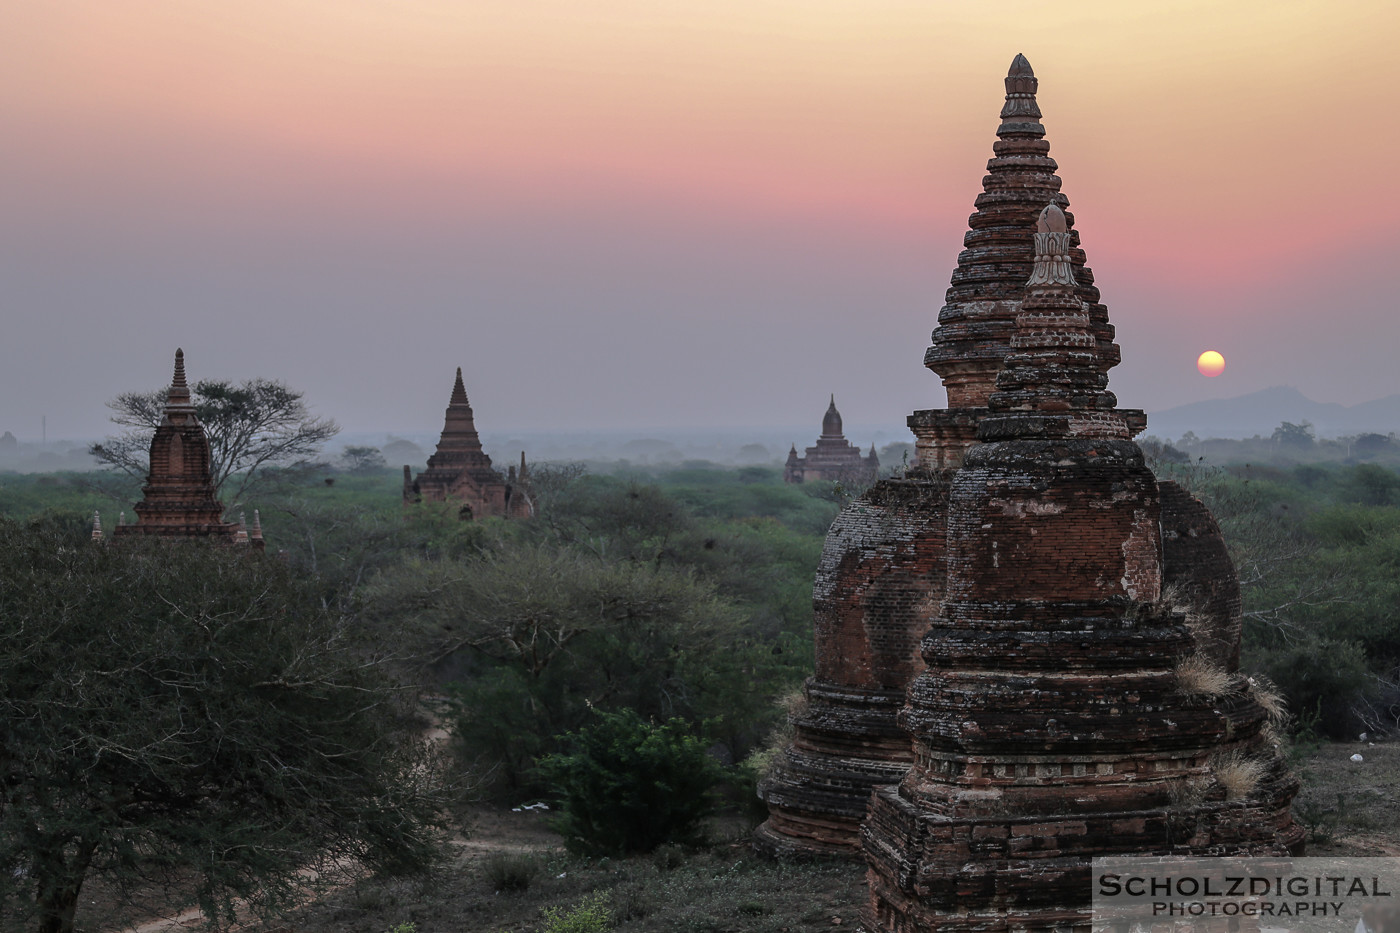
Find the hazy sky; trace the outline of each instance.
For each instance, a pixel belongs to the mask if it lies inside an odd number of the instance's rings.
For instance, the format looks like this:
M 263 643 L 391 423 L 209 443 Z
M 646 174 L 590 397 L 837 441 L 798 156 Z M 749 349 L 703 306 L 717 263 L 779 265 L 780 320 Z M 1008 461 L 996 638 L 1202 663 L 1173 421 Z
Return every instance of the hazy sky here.
M 944 392 L 921 362 L 991 150 L 1008 62 L 1019 50 L 1034 64 L 1049 141 L 1124 354 L 1110 381 L 1122 404 L 1151 410 L 1288 383 L 1317 400 L 1352 403 L 1400 391 L 1396 269 L 1400 266 L 1400 122 L 1395 117 L 1400 7 L 1394 0 L 986 3 L 946 0 L 246 0 L 235 4 L 160 0 L 0 3 L 0 429 L 33 439 L 46 413 L 51 438 L 105 434 L 109 397 L 166 383 L 175 346 L 184 346 L 191 378 L 283 378 L 349 430 L 437 431 L 458 364 L 484 432 L 819 423 L 831 391 L 849 422 L 900 422 L 909 410 L 943 406 Z M 1195 355 L 1211 347 L 1226 355 L 1226 374 L 1211 381 L 1195 373 Z

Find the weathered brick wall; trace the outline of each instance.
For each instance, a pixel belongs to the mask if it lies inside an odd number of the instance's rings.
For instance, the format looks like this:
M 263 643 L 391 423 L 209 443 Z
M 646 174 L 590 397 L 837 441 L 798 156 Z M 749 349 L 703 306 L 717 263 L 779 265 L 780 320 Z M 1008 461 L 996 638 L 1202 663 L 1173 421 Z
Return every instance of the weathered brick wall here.
M 1238 670 L 1242 620 L 1241 594 L 1237 574 L 1218 524 L 1207 508 L 1174 481 L 1160 483 L 1165 576 L 1164 589 L 1172 604 L 1188 614 L 1188 621 L 1198 638 L 1200 650 L 1231 672 Z
M 945 573 L 944 556 L 947 527 L 944 519 L 948 490 L 946 479 L 924 478 L 882 481 L 851 502 L 830 526 L 816 574 L 813 597 L 817 680 L 836 685 L 901 690 L 922 666 L 918 653 L 919 639 L 939 610 Z
M 917 646 L 939 606 L 946 572 L 944 565 L 946 476 L 925 472 L 905 479 L 881 481 L 848 505 L 831 525 L 817 572 L 814 594 L 817 669 L 805 688 L 806 707 L 793 717 L 794 738 L 760 790 L 771 815 L 754 837 L 757 849 L 773 855 L 859 854 L 859 827 L 872 787 L 900 779 L 912 760 L 908 736 L 895 723 L 908 680 L 924 666 Z
M 948 599 L 965 600 L 986 593 L 1006 594 L 1020 600 L 1081 600 L 1120 596 L 1147 601 L 1156 600 L 1160 587 L 1157 486 L 1136 445 L 1125 441 L 1069 439 L 986 444 L 973 448 L 955 481 L 948 521 Z

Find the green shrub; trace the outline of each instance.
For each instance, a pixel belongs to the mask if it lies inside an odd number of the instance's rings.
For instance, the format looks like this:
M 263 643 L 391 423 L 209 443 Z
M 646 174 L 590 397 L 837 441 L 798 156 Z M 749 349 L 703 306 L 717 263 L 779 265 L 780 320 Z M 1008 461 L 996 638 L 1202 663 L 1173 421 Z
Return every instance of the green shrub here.
M 557 789 L 564 814 L 555 823 L 571 850 L 590 855 L 608 855 L 650 851 L 665 843 L 694 843 L 701 836 L 702 822 L 713 808 L 712 789 L 722 775 L 722 769 L 707 753 L 703 741 L 692 734 L 684 721 L 674 718 L 661 725 L 645 722 L 634 710 L 624 709 L 614 714 L 595 710 L 594 723 L 561 739 L 569 753 L 549 755 L 538 763 L 543 778 Z
M 612 919 L 607 903 L 607 893 L 595 891 L 587 896 L 571 910 L 565 911 L 561 908 L 547 908 L 544 912 L 545 926 L 541 929 L 541 933 L 602 933 L 610 926 Z
M 1369 694 L 1371 681 L 1363 648 L 1355 642 L 1322 638 L 1310 638 L 1297 644 L 1278 649 L 1259 652 L 1250 660 L 1265 672 L 1286 696 L 1289 708 L 1298 711 L 1300 728 L 1307 725 L 1320 734 L 1336 739 L 1354 735 L 1360 727 L 1352 708 Z

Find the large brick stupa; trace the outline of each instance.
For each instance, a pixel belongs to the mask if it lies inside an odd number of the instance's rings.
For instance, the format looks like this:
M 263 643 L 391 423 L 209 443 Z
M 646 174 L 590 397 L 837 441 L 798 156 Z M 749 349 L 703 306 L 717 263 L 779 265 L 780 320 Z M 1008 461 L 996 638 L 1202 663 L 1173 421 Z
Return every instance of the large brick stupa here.
M 1223 851 L 1261 853 L 1293 848 L 1301 837 L 1287 810 L 1296 787 L 1261 733 L 1265 715 L 1238 669 L 1239 587 L 1218 529 L 1205 507 L 1178 486 L 1153 479 L 1131 439 L 1146 424 L 1141 412 L 1116 409 L 1105 374 L 1120 356 L 1047 149 L 1030 64 L 1019 55 L 1011 66 L 998 140 L 926 363 L 943 378 L 950 407 L 910 415 L 919 461 L 904 479 L 881 482 L 849 506 L 833 524 L 818 571 L 814 599 L 818 662 L 789 749 L 762 789 L 771 816 L 755 837 L 759 849 L 779 854 L 855 854 L 860 836 L 871 870 L 870 930 L 1027 929 L 1083 924 L 1089 858 L 1096 854 Z M 1210 695 L 1183 682 L 1186 663 L 1214 669 L 1229 685 Z M 1248 794 L 1221 780 L 1227 768 L 1255 776 Z M 880 787 L 864 829 L 858 829 L 875 787 Z
M 914 764 L 899 784 L 877 788 L 861 832 L 872 890 L 864 925 L 874 932 L 1088 929 L 1091 859 L 1105 855 L 1281 855 L 1300 848 L 1303 834 L 1289 812 L 1297 787 L 1267 733 L 1265 700 L 1236 669 L 1239 631 L 1234 619 L 1209 616 L 1210 601 L 1238 586 L 1231 580 L 1214 587 L 1197 559 L 1171 573 L 1166 530 L 1214 529 L 1197 504 L 1164 516 L 1162 490 L 1132 438 L 1146 424 L 1141 412 L 1118 409 L 1106 373 L 1119 359 L 1104 308 L 1086 294 L 1077 276 L 1078 240 L 1055 197 L 1038 214 L 1031 267 L 976 437 L 951 481 L 947 506 L 946 581 L 940 608 L 920 646 L 926 669 L 912 680 L 898 722 L 912 740 Z M 1042 133 L 1031 67 L 1019 56 L 1011 71 L 1004 121 L 1031 139 Z M 1183 597 L 1167 592 L 1176 579 Z

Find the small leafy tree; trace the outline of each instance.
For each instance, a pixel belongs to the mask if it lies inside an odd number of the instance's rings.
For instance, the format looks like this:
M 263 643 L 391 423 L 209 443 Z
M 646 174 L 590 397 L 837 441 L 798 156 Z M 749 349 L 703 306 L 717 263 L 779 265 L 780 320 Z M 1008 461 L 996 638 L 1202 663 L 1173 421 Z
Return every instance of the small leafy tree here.
M 387 462 L 381 451 L 377 447 L 354 445 L 345 447 L 341 459 L 346 470 L 353 474 L 369 474 L 379 472 L 387 467 Z
M 0 519 L 0 917 L 29 922 L 41 933 L 71 933 L 81 888 L 90 877 L 103 876 L 123 896 L 139 885 L 177 883 L 212 920 L 229 919 L 238 900 L 257 914 L 277 915 L 310 883 L 303 870 L 315 868 L 326 881 L 350 867 L 394 873 L 425 869 L 436 855 L 435 826 L 442 802 L 429 749 L 401 730 L 398 693 L 378 671 L 378 662 L 356 644 L 349 622 L 332 614 L 280 560 L 186 541 L 137 540 L 104 548 L 51 524 L 24 525 Z
M 313 417 L 305 405 L 302 394 L 277 381 L 254 379 L 238 383 L 204 380 L 192 385 L 192 400 L 210 443 L 213 483 L 230 509 L 238 505 L 270 466 L 304 465 L 340 429 L 332 419 Z M 162 389 L 149 392 L 127 392 L 108 402 L 113 423 L 127 429 L 124 433 L 109 437 L 91 447 L 89 453 L 99 461 L 139 479 L 149 471 L 148 454 L 151 439 L 164 414 L 167 392 Z
M 1277 445 L 1301 448 L 1310 448 L 1314 446 L 1316 441 L 1312 425 L 1307 421 L 1297 424 L 1284 421 L 1273 433 L 1271 438 Z
M 566 737 L 567 752 L 544 757 L 538 765 L 545 778 L 556 788 L 564 811 L 557 824 L 570 849 L 586 854 L 611 855 L 650 851 L 665 843 L 691 843 L 701 837 L 703 821 L 713 809 L 712 789 L 722 776 L 722 768 L 707 754 L 704 742 L 692 734 L 684 721 L 674 718 L 661 725 L 646 722 L 632 709 L 610 713 L 596 710 L 594 723 Z

